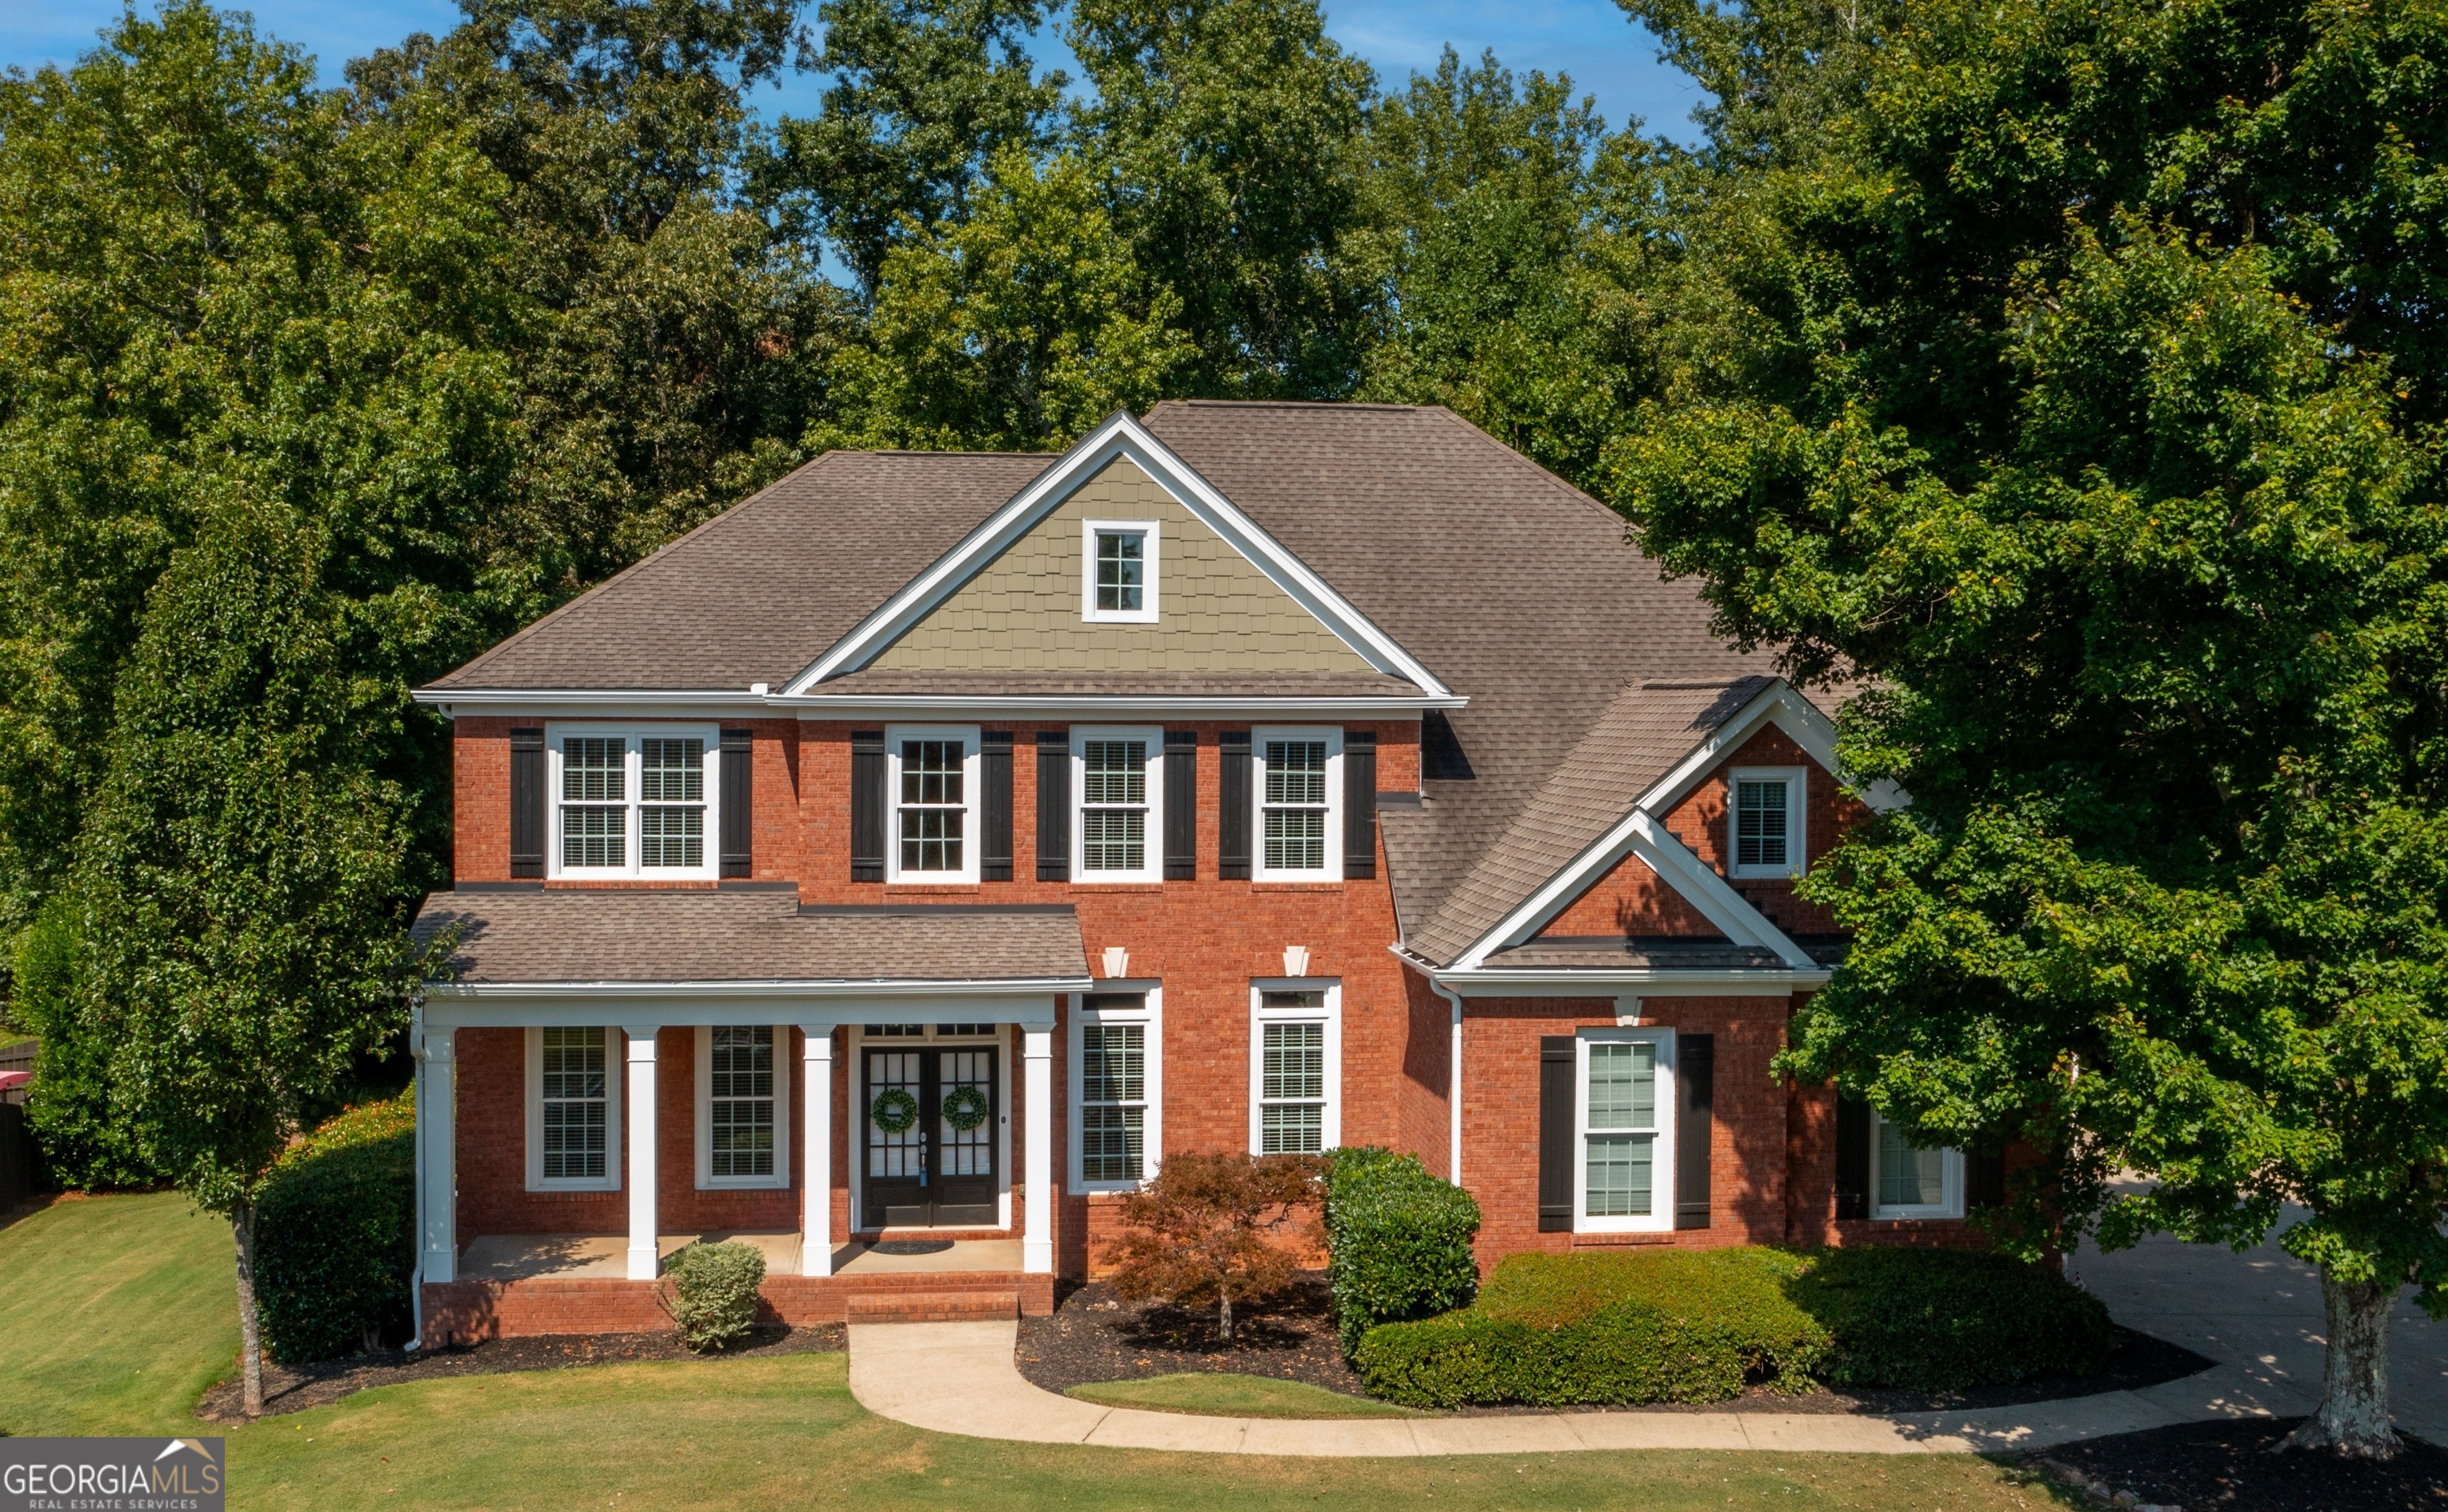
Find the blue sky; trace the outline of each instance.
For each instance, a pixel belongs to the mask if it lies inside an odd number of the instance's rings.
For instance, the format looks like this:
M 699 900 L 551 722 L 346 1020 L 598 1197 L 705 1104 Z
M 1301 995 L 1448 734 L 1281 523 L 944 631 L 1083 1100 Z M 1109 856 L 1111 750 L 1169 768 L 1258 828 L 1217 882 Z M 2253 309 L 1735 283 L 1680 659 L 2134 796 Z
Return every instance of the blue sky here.
M 1687 117 L 1700 96 L 1684 76 L 1656 61 L 1655 43 L 1610 0 L 1503 0 L 1494 4 L 1460 0 L 1325 0 L 1328 29 L 1344 47 L 1371 63 L 1387 85 L 1397 85 L 1412 71 L 1432 68 L 1441 47 L 1449 42 L 1468 60 L 1489 47 L 1515 71 L 1568 72 L 1581 91 L 1595 96 L 1611 127 L 1637 115 L 1651 131 L 1691 142 L 1694 135 Z M 445 31 L 459 14 L 451 0 L 260 0 L 250 7 L 260 28 L 316 55 L 326 83 L 336 82 L 342 62 L 417 30 Z M 0 66 L 66 63 L 93 45 L 96 32 L 119 16 L 119 0 L 0 0 Z M 758 91 L 761 114 L 813 113 L 819 82 L 796 75 L 778 87 Z M 1050 41 L 1038 49 L 1042 61 L 1062 63 L 1060 47 Z

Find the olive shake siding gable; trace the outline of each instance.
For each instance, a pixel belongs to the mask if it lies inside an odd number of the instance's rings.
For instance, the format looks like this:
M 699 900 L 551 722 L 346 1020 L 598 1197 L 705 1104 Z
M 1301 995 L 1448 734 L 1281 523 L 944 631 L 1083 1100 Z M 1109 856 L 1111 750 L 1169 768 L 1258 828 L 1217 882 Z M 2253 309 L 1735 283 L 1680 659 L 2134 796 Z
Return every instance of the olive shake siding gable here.
M 877 672 L 941 671 L 1081 672 L 1236 672 L 1374 674 L 1369 663 L 1128 458 L 1108 463 L 867 665 Z M 1090 620 L 1082 606 L 1092 521 L 1152 526 L 1146 588 L 1155 600 L 1151 621 Z

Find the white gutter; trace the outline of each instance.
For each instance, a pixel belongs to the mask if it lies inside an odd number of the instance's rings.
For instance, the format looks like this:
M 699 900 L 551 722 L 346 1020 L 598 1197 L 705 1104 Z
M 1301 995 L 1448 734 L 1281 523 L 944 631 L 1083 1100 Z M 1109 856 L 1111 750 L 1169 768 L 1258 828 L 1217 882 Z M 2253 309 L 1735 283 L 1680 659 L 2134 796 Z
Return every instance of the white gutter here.
M 411 691 L 413 701 L 453 716 L 461 709 L 507 714 L 633 714 L 641 710 L 667 709 L 751 718 L 788 712 L 803 719 L 955 714 L 1101 718 L 1144 713 L 1283 718 L 1413 716 L 1425 711 L 1466 708 L 1465 695 L 1423 693 L 1384 696 L 1088 694 L 1033 695 L 994 694 L 787 695 L 750 690 L 419 690 Z
M 432 996 L 460 998 L 531 998 L 582 996 L 598 998 L 703 997 L 925 997 L 1085 992 L 1094 989 L 1092 977 L 952 980 L 947 979 L 840 979 L 685 981 L 435 982 L 425 989 Z

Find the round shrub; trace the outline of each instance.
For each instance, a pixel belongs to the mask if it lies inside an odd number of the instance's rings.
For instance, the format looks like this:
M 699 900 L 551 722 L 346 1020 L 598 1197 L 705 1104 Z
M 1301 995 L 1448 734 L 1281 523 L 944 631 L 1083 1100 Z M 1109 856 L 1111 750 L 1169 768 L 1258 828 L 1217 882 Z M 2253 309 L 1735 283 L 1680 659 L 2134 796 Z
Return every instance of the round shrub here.
M 1472 1243 L 1481 1221 L 1480 1208 L 1467 1192 L 1430 1174 L 1414 1155 L 1397 1155 L 1382 1147 L 1363 1146 L 1333 1151 L 1326 1188 L 1325 1219 L 1329 1250 L 1329 1277 L 1344 1350 L 1349 1354 L 1369 1329 L 1382 1322 L 1426 1317 L 1469 1304 L 1479 1278 Z
M 1821 1251 L 1791 1288 L 1792 1299 L 1828 1328 L 1836 1347 L 1821 1372 L 1831 1383 L 1925 1390 L 1951 1390 L 2040 1376 L 2091 1374 L 2104 1368 L 2115 1341 L 2105 1306 L 2052 1268 L 2029 1264 L 1989 1252 L 1857 1246 Z
M 378 1349 L 385 1335 L 404 1336 L 411 1324 L 415 1260 L 413 1141 L 413 1093 L 344 1111 L 280 1157 L 257 1206 L 258 1298 L 263 1337 L 273 1358 L 291 1365 Z
M 755 1325 L 765 1267 L 762 1254 L 754 1246 L 736 1239 L 712 1243 L 698 1241 L 681 1248 L 665 1266 L 670 1288 L 664 1303 L 687 1347 L 703 1352 L 743 1336 Z

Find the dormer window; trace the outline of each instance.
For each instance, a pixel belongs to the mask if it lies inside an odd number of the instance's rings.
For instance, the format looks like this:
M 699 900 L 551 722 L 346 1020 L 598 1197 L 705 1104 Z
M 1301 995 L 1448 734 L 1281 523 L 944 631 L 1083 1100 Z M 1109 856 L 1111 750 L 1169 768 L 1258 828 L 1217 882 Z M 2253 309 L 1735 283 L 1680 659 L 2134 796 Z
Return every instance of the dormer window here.
M 1736 879 L 1799 877 L 1805 869 L 1804 795 L 1807 791 L 1807 774 L 1800 768 L 1736 769 L 1729 774 L 1729 874 Z
M 1154 623 L 1157 617 L 1157 524 L 1154 521 L 1092 520 L 1083 521 L 1083 618 L 1090 622 Z

